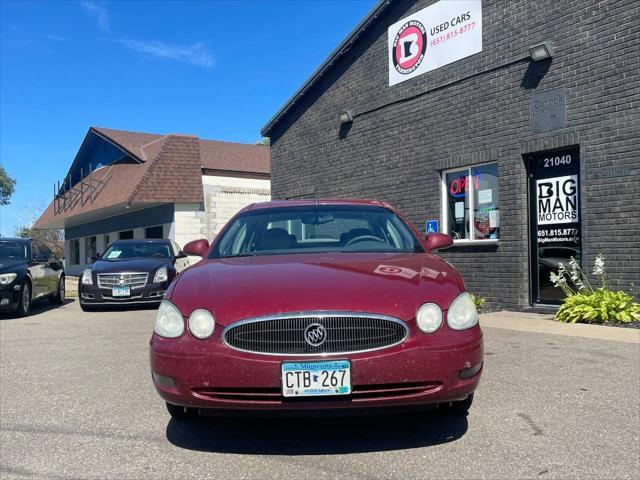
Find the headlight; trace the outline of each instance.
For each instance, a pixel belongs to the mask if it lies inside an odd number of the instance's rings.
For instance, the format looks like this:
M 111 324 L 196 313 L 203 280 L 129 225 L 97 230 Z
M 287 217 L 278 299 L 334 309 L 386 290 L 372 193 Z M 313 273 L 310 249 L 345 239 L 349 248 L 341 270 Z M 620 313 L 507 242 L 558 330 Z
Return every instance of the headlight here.
M 168 272 L 167 267 L 162 267 L 156 271 L 154 278 L 153 283 L 159 283 L 167 281 L 168 277 Z
M 17 275 L 16 273 L 6 273 L 8 274 L 4 274 L 0 275 L 0 285 L 7 285 L 11 283 L 16 279 Z
M 208 310 L 202 309 L 198 309 L 193 311 L 189 318 L 189 329 L 194 336 L 200 339 L 205 339 L 211 336 L 214 330 L 215 324 L 213 316 Z
M 423 305 L 418 309 L 416 317 L 418 328 L 425 333 L 433 333 L 442 325 L 442 311 L 438 305 L 432 303 L 428 303 Z
M 93 284 L 92 277 L 92 273 L 91 269 L 85 269 L 82 274 L 82 284 L 85 285 L 91 285 Z
M 167 300 L 163 300 L 161 303 L 157 312 L 154 327 L 154 332 L 162 337 L 171 338 L 178 338 L 184 331 L 184 321 L 182 315 L 177 308 L 172 303 Z
M 470 293 L 464 292 L 457 297 L 452 303 L 447 313 L 447 322 L 450 328 L 457 330 L 463 330 L 468 329 L 474 326 L 478 323 L 478 316 L 476 308 Z

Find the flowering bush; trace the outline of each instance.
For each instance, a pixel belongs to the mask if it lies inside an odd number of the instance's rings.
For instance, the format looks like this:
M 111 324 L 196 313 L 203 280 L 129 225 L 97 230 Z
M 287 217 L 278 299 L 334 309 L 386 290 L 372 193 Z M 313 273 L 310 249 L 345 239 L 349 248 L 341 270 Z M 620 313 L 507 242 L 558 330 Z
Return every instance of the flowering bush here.
M 556 320 L 563 322 L 577 322 L 594 323 L 615 322 L 628 323 L 640 320 L 640 304 L 635 303 L 632 296 L 622 291 L 612 292 L 608 287 L 608 279 L 605 266 L 605 257 L 601 253 L 596 257 L 592 274 L 599 280 L 600 287 L 594 290 L 576 260 L 572 257 L 569 263 L 569 271 L 562 263 L 558 269 L 558 273 L 551 272 L 550 278 L 555 287 L 562 289 L 567 296 L 565 301 L 556 314 Z

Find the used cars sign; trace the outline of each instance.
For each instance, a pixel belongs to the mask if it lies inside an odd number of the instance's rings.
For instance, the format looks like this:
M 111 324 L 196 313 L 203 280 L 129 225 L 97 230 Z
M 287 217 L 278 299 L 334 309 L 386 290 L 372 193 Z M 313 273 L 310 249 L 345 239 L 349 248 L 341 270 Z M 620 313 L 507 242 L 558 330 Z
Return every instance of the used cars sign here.
M 401 20 L 388 28 L 389 66 L 389 85 L 393 85 L 482 51 L 482 15 L 481 0 L 462 0 L 450 1 L 442 0 Z

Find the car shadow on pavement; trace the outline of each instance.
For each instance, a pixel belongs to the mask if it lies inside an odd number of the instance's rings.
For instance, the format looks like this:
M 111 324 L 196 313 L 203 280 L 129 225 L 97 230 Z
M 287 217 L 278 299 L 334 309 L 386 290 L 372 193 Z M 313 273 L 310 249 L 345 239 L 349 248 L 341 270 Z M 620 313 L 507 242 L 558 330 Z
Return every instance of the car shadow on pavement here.
M 76 300 L 72 298 L 66 298 L 63 305 L 54 304 L 50 303 L 47 299 L 41 299 L 33 302 L 30 309 L 29 313 L 27 317 L 19 317 L 12 313 L 8 312 L 4 312 L 0 313 L 0 321 L 5 320 L 16 320 L 22 318 L 26 318 L 36 316 L 43 313 L 62 307 L 74 302 Z
M 183 422 L 170 419 L 166 431 L 167 439 L 174 445 L 186 449 L 207 452 L 270 455 L 323 455 L 374 452 L 426 447 L 451 442 L 460 438 L 468 431 L 467 415 L 434 410 L 426 412 L 398 415 L 320 418 L 239 418 L 209 417 Z

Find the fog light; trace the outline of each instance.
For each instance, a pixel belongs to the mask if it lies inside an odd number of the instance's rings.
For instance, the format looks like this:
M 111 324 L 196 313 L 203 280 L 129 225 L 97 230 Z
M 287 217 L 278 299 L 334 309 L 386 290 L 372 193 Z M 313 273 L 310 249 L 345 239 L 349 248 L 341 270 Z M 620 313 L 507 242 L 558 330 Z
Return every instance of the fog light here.
M 176 388 L 176 384 L 174 378 L 161 375 L 152 371 L 152 377 L 156 385 L 162 388 L 169 389 Z
M 459 378 L 462 379 L 468 379 L 474 376 L 479 372 L 482 367 L 483 363 L 481 362 L 473 366 L 459 371 Z

